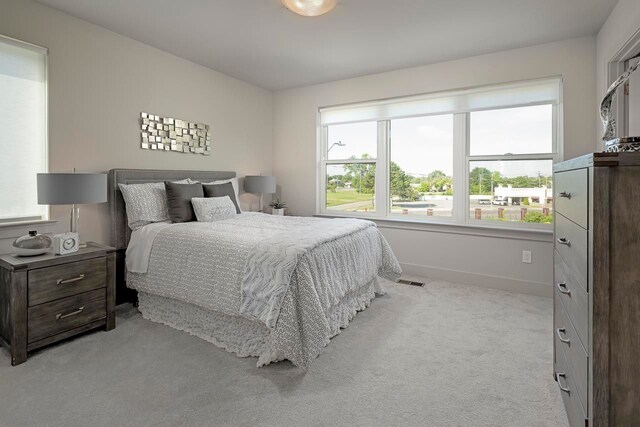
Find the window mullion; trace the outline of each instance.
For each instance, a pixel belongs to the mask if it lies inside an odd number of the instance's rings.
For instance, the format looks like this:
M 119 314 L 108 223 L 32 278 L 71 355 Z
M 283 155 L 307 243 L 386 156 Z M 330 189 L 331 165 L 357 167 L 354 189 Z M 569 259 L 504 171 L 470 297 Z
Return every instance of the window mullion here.
M 386 217 L 389 211 L 388 200 L 389 188 L 388 170 L 389 172 L 389 143 L 388 145 L 389 138 L 388 125 L 389 121 L 378 121 L 378 127 L 376 175 L 375 204 L 376 202 L 375 210 L 377 215 Z
M 318 179 L 317 186 L 318 196 L 316 200 L 317 205 L 316 208 L 316 212 L 326 212 L 326 183 L 327 179 L 326 174 L 327 164 L 327 160 L 328 126 L 322 126 L 319 131 L 320 135 L 319 136 L 321 143 L 319 146 L 319 153 L 317 153 L 318 163 L 318 168 L 317 175 Z
M 464 223 L 466 219 L 465 213 L 467 208 L 468 198 L 468 182 L 466 169 L 467 155 L 468 150 L 467 146 L 468 134 L 468 114 L 464 113 L 454 114 L 453 131 L 453 186 L 454 190 L 453 203 L 453 216 L 456 222 Z

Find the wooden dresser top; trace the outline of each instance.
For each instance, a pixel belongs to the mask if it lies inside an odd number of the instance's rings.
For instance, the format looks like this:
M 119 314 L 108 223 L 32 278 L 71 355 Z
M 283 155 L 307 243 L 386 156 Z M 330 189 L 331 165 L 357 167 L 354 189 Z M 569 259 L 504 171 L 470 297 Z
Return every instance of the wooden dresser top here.
M 595 152 L 597 153 L 592 153 L 556 164 L 554 167 L 554 172 L 558 172 L 589 167 L 605 167 L 628 166 L 640 166 L 640 152 L 627 152 L 615 153 Z

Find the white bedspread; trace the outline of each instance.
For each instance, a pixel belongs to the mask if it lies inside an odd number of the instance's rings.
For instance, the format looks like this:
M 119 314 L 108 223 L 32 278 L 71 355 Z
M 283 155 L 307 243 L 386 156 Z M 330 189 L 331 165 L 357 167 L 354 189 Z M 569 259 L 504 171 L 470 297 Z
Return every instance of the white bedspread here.
M 333 220 L 313 218 L 283 217 L 245 212 L 232 219 L 208 223 L 189 223 L 160 226 L 148 232 L 147 237 L 155 235 L 148 260 L 148 273 L 128 272 L 128 285 L 142 292 L 182 301 L 232 316 L 241 316 L 266 325 L 269 330 L 269 355 L 261 355 L 261 363 L 268 363 L 271 355 L 278 353 L 304 369 L 357 310 L 365 307 L 373 296 L 372 284 L 379 275 L 396 280 L 401 272 L 396 259 L 385 240 L 373 223 L 357 220 Z M 137 253 L 143 253 L 149 242 L 139 242 Z

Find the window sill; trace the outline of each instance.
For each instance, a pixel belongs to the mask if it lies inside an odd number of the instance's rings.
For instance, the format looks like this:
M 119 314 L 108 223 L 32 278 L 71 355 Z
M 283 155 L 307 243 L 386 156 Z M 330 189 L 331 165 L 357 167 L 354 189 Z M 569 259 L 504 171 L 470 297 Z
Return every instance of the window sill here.
M 0 239 L 14 239 L 23 235 L 27 234 L 29 230 L 33 230 L 35 228 L 46 228 L 43 232 L 44 234 L 52 232 L 52 226 L 58 222 L 55 220 L 28 220 L 26 221 L 19 221 L 0 223 Z
M 488 225 L 472 224 L 459 224 L 446 221 L 422 221 L 400 218 L 379 218 L 363 216 L 359 217 L 347 215 L 317 214 L 314 217 L 335 218 L 358 218 L 372 221 L 380 228 L 407 230 L 476 236 L 494 238 L 546 242 L 553 243 L 553 229 L 535 229 L 520 227 L 500 227 Z
M 24 221 L 1 222 L 0 223 L 0 229 L 5 228 L 10 228 L 26 226 L 31 225 L 43 225 L 57 223 L 57 220 L 28 220 Z

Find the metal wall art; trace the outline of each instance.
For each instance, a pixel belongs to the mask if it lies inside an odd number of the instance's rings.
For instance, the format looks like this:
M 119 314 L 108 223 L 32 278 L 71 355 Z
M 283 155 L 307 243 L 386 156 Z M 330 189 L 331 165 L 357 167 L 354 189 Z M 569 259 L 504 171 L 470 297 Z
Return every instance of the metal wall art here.
M 140 113 L 141 123 L 141 148 L 144 149 L 168 151 L 205 155 L 209 155 L 211 150 L 211 137 L 209 125 L 198 123 L 189 122 L 182 120 L 155 115 L 143 112 Z

